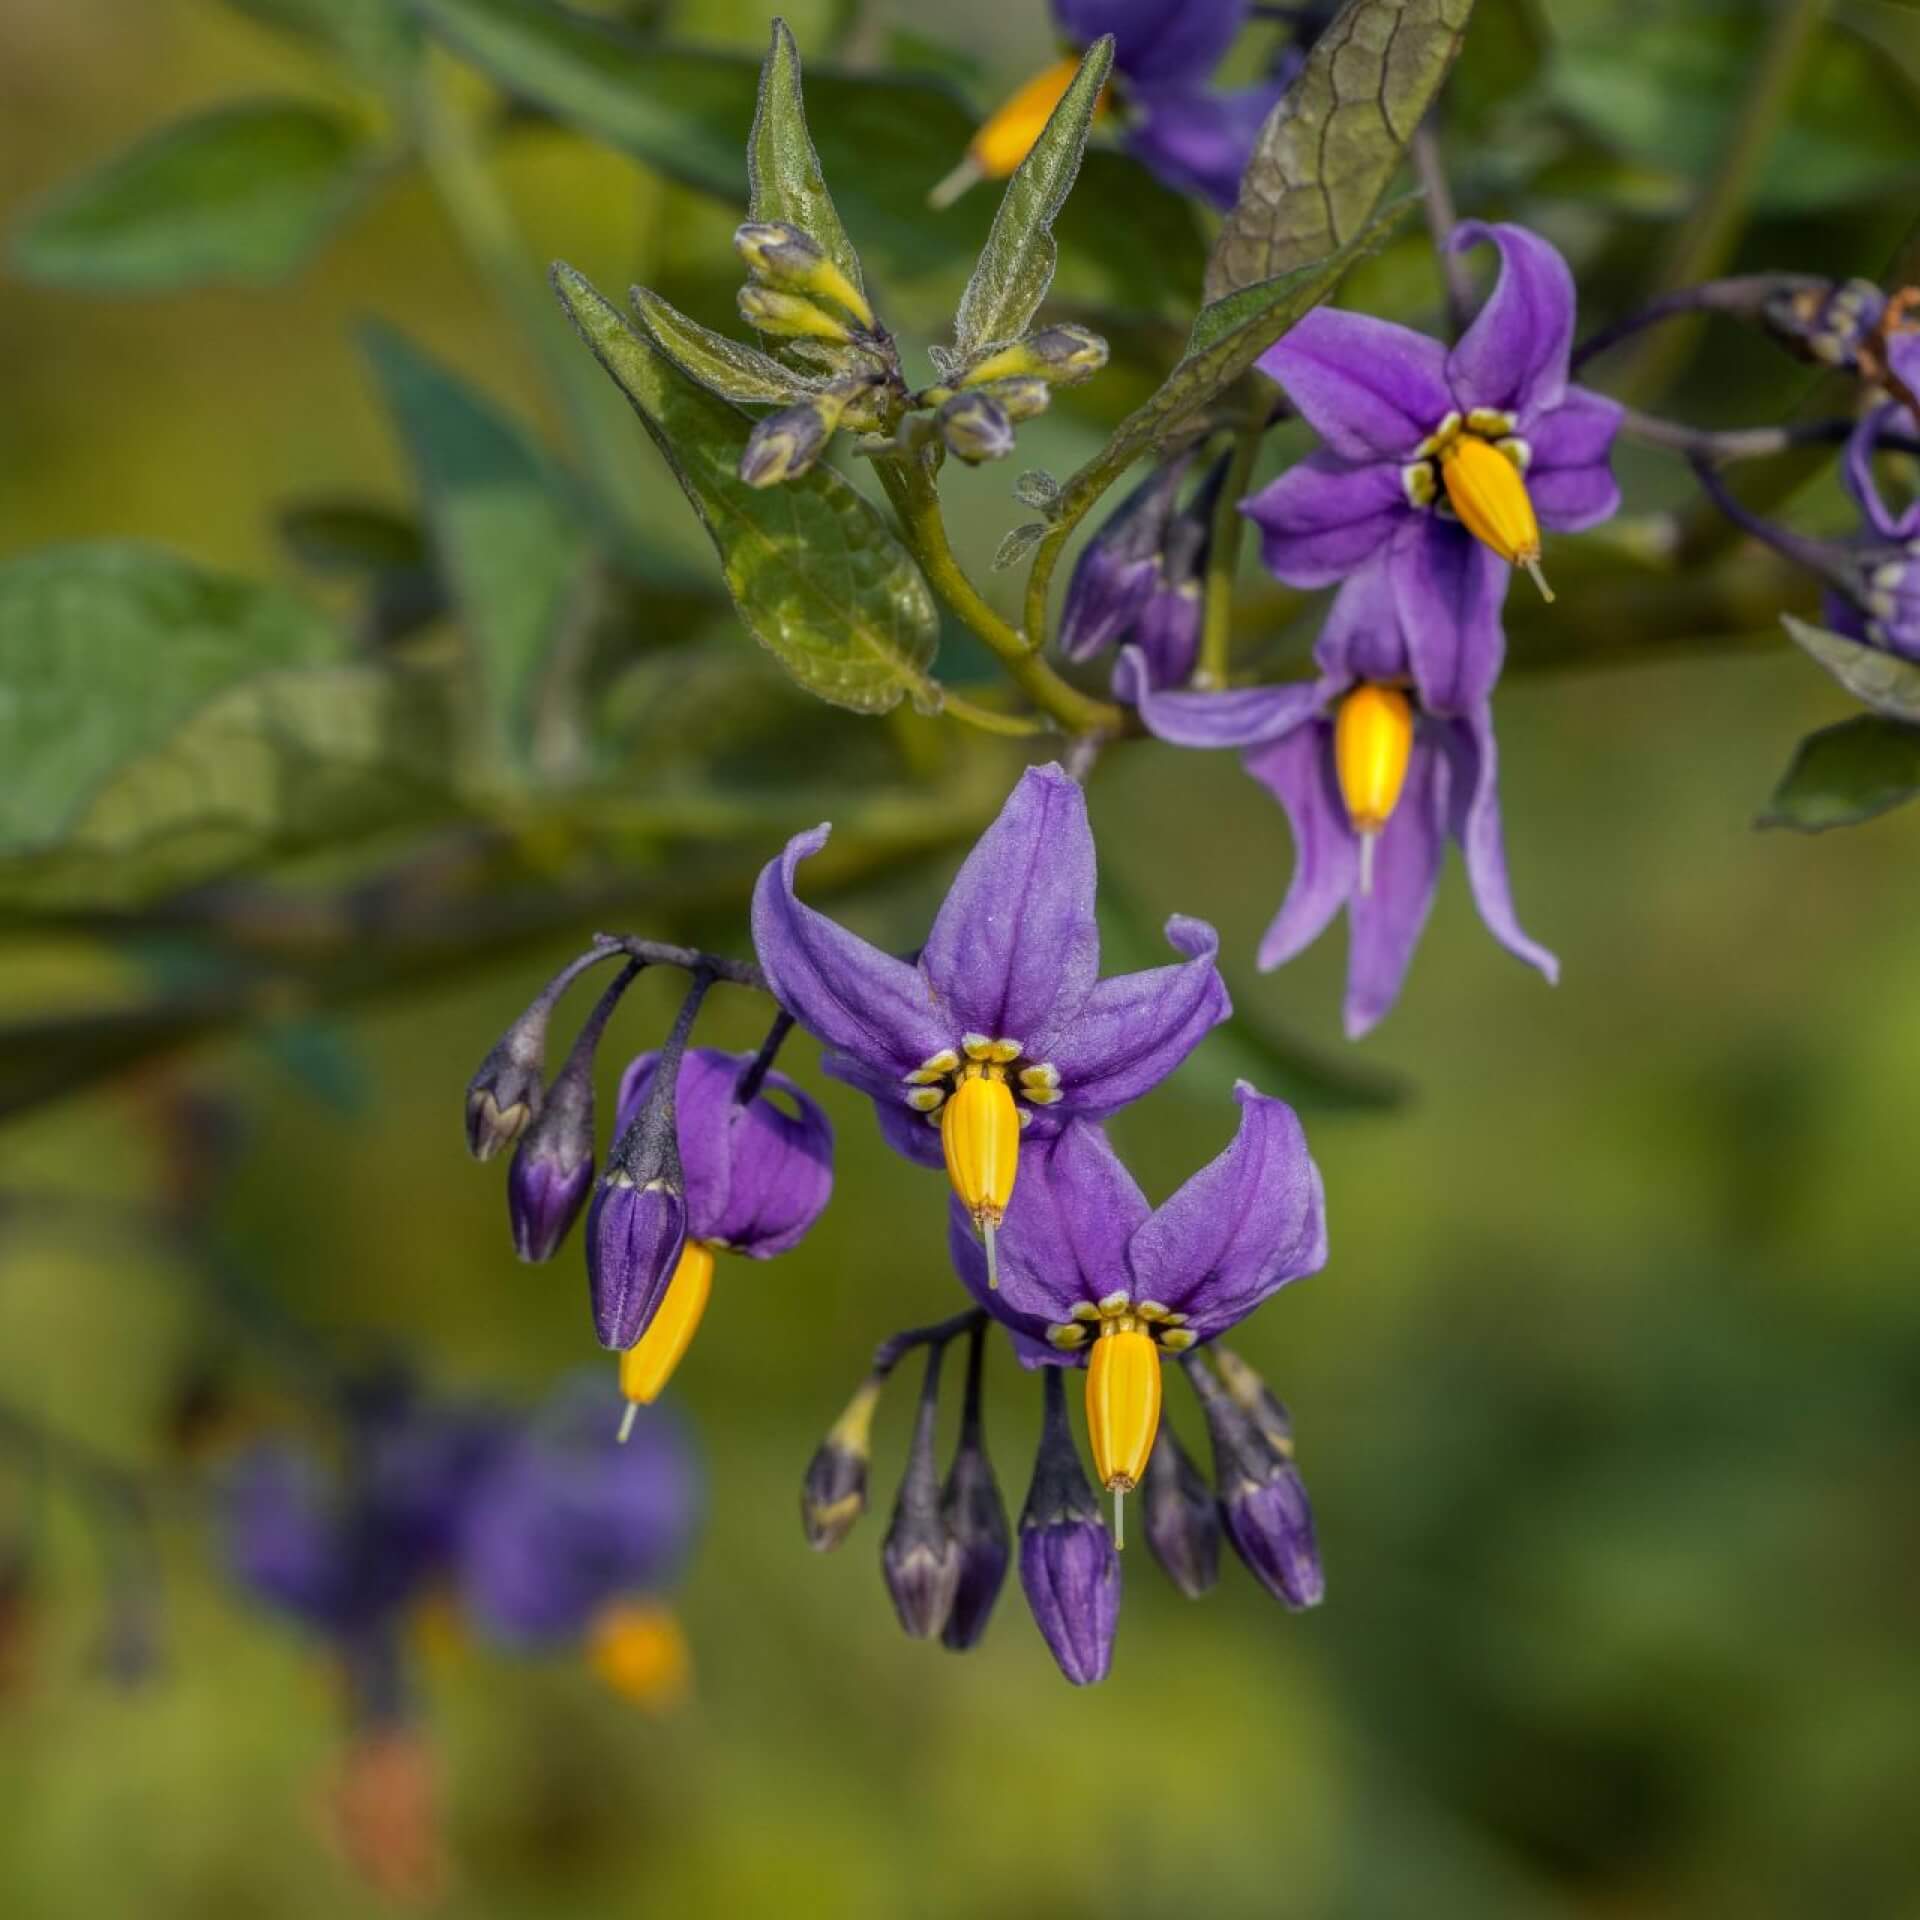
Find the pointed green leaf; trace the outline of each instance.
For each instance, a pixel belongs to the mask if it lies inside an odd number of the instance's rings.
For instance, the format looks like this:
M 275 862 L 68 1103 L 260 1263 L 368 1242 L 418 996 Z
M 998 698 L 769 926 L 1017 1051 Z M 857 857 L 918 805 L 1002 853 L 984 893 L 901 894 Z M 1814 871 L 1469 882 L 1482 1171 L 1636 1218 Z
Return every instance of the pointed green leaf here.
M 1463 40 L 1473 0 L 1346 0 L 1308 54 L 1306 63 L 1262 128 L 1242 181 L 1240 194 L 1215 243 L 1204 285 L 1211 301 L 1331 254 L 1361 230 L 1398 169 L 1407 144 L 1438 92 Z
M 1865 715 L 1811 734 L 1802 741 L 1757 825 L 1811 832 L 1858 824 L 1920 796 L 1920 728 L 1877 715 Z
M 954 329 L 955 350 L 970 360 L 1024 335 L 1052 283 L 1058 254 L 1051 227 L 1078 174 L 1094 112 L 1113 63 L 1113 39 L 1107 35 L 1087 50 L 1077 73 L 1034 146 L 1009 181 L 987 241 L 960 302 Z
M 800 684 L 825 700 L 860 711 L 883 713 L 907 694 L 926 702 L 938 624 L 930 593 L 918 569 L 873 505 L 831 469 L 819 467 L 799 480 L 760 491 L 741 483 L 736 469 L 752 423 L 734 407 L 687 376 L 577 273 L 562 265 L 553 272 L 556 291 L 587 344 L 639 414 L 713 541 L 742 620 Z
M 773 19 L 770 47 L 761 71 L 754 122 L 747 146 L 750 218 L 785 223 L 806 232 L 857 287 L 864 289 L 859 259 L 835 209 L 806 121 L 802 95 L 800 55 L 784 19 Z
M 154 291 L 217 281 L 251 284 L 276 281 L 291 273 L 349 209 L 370 177 L 371 155 L 363 139 L 341 118 L 305 102 L 264 101 L 217 108 L 155 133 L 83 177 L 56 190 L 13 236 L 12 261 L 22 275 L 47 284 L 114 291 Z
M 412 460 L 441 573 L 450 587 L 467 639 L 489 753 L 506 767 L 526 768 L 541 678 L 588 556 L 589 541 L 563 481 L 537 447 L 485 397 L 389 328 L 372 325 L 365 334 L 367 353 Z
M 1879 713 L 1901 721 L 1920 724 L 1920 664 L 1785 614 L 1781 620 L 1794 641 L 1844 688 Z
M 630 290 L 630 300 L 648 334 L 679 368 L 713 392 L 735 403 L 788 405 L 817 390 L 818 384 L 763 353 L 692 321 L 651 290 L 637 287 Z

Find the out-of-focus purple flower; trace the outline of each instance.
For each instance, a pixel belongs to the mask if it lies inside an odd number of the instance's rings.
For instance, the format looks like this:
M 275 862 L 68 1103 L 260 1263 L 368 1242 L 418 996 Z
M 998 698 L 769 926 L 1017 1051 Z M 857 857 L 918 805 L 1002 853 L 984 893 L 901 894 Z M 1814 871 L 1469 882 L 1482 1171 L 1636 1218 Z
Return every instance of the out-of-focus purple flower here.
M 1108 518 L 1080 553 L 1062 606 L 1057 643 L 1065 658 L 1081 662 L 1105 650 L 1133 628 L 1153 595 L 1160 572 L 1160 557 L 1187 462 L 1178 458 L 1157 466 Z
M 1121 1565 L 1074 1446 L 1057 1369 L 1046 1372 L 1044 1424 L 1034 1478 L 1020 1522 L 1018 1559 L 1021 1583 L 1037 1625 L 1064 1676 L 1075 1685 L 1089 1685 L 1105 1677 L 1110 1666 L 1121 1597 Z
M 1830 591 L 1824 597 L 1823 616 L 1829 628 L 1907 659 L 1920 659 L 1920 498 L 1910 498 L 1896 507 L 1888 501 L 1876 477 L 1875 464 L 1883 440 L 1895 431 L 1909 437 L 1920 430 L 1912 414 L 1896 402 L 1870 409 L 1856 428 L 1847 447 L 1842 472 L 1847 487 L 1862 515 L 1862 532 L 1843 557 L 1852 580 L 1848 592 Z M 1889 360 L 1903 370 L 1909 383 L 1920 383 L 1920 334 L 1899 334 L 1889 340 Z

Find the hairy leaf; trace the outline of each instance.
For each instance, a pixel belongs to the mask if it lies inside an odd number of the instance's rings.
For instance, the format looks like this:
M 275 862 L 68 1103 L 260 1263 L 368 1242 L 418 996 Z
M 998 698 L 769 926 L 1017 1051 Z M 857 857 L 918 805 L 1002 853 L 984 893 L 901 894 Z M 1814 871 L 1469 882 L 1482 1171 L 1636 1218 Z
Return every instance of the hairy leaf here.
M 1052 283 L 1058 255 L 1052 227 L 1079 171 L 1095 109 L 1112 67 L 1114 43 L 1108 35 L 1088 49 L 1074 78 L 1029 153 L 1009 180 L 987 241 L 963 295 L 955 318 L 954 345 L 960 354 L 971 359 L 1024 335 Z
M 389 328 L 374 325 L 365 334 L 368 355 L 412 459 L 440 567 L 460 614 L 484 722 L 486 751 L 507 766 L 525 768 L 529 755 L 539 683 L 588 554 L 588 540 L 563 482 L 539 450 L 483 396 Z
M 1474 0 L 1346 0 L 1262 129 L 1242 181 L 1239 199 L 1219 233 L 1204 284 L 1211 301 L 1333 253 L 1362 229 L 1399 166 L 1404 150 L 1443 82 L 1462 41 Z
M 1784 614 L 1780 617 L 1790 636 L 1845 689 L 1878 712 L 1900 721 L 1920 724 L 1920 665 L 1854 639 Z
M 835 209 L 806 120 L 802 95 L 800 55 L 784 19 L 773 19 L 771 44 L 761 71 L 753 125 L 747 148 L 750 218 L 790 224 L 808 235 L 858 288 L 863 286 L 859 259 Z
M 692 321 L 651 289 L 636 287 L 630 290 L 630 300 L 649 337 L 686 373 L 712 391 L 735 403 L 787 405 L 816 390 L 819 384 L 764 353 Z
M 1863 822 L 1912 800 L 1920 791 L 1920 728 L 1878 715 L 1865 715 L 1811 734 L 1802 741 L 1757 825 L 1816 832 Z
M 365 141 L 339 116 L 304 102 L 274 99 L 217 108 L 152 134 L 82 178 L 57 189 L 13 236 L 13 264 L 26 277 L 54 285 L 121 291 L 172 289 L 213 281 L 266 284 L 290 274 L 348 210 L 370 176 L 371 155 Z
M 752 423 L 734 407 L 693 380 L 626 324 L 617 310 L 571 268 L 555 268 L 555 289 L 587 344 L 628 398 L 670 465 L 720 555 L 729 588 L 745 624 L 804 688 L 836 704 L 867 712 L 886 712 L 906 693 L 926 702 L 938 624 L 930 593 L 918 569 L 873 505 L 832 470 L 822 467 L 781 486 L 756 491 L 739 480 L 737 466 Z

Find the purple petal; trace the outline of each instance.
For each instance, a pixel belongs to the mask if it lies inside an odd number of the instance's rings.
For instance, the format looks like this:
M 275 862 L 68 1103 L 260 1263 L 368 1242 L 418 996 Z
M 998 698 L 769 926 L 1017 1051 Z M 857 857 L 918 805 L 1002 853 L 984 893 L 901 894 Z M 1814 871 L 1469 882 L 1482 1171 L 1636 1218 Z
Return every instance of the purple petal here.
M 1027 768 L 994 822 L 968 855 L 936 917 L 919 965 L 947 1015 L 948 1030 L 1026 1041 L 1074 1012 L 1098 974 L 1099 950 L 1095 914 L 1095 854 L 1083 791 L 1058 764 Z
M 1609 466 L 1610 451 L 1624 410 L 1617 403 L 1583 388 L 1570 387 L 1562 404 L 1534 420 L 1525 437 L 1532 454 L 1525 484 L 1541 526 L 1557 532 L 1579 532 L 1607 520 L 1619 509 L 1620 493 Z
M 821 1056 L 824 1072 L 866 1094 L 873 1101 L 876 1120 L 885 1143 L 901 1156 L 917 1164 L 933 1168 L 944 1168 L 944 1153 L 939 1125 L 929 1125 L 926 1116 L 904 1104 L 905 1089 L 897 1075 L 874 1071 L 848 1054 L 830 1051 Z
M 1444 809 L 1446 763 L 1430 739 L 1416 737 L 1400 802 L 1375 842 L 1371 890 L 1364 894 L 1356 887 L 1349 901 L 1349 963 L 1343 1022 L 1349 1039 L 1361 1038 L 1393 1007 L 1435 895 L 1446 844 Z
M 1282 1285 L 1321 1268 L 1328 1256 L 1323 1187 L 1297 1116 L 1285 1102 L 1263 1095 L 1243 1080 L 1234 1089 L 1242 1110 L 1239 1132 L 1226 1150 L 1193 1176 L 1137 1230 L 1128 1248 L 1135 1302 L 1154 1301 L 1188 1315 L 1195 1337 L 1206 1339 L 1241 1320 Z
M 1154 736 L 1176 745 L 1198 748 L 1240 747 L 1270 741 L 1288 734 L 1319 711 L 1325 696 L 1318 682 L 1299 682 L 1224 692 L 1156 692 L 1142 656 L 1134 648 L 1123 650 L 1114 686 L 1119 697 L 1137 706 L 1143 723 Z
M 893 1074 L 908 1072 L 949 1043 L 949 1022 L 942 1020 L 925 977 L 914 966 L 883 952 L 797 899 L 792 882 L 799 863 L 825 845 L 830 829 L 825 825 L 793 837 L 781 855 L 764 869 L 756 886 L 752 909 L 752 933 L 759 962 L 779 1003 L 819 1040 Z
M 1163 586 L 1151 594 L 1135 625 L 1132 641 L 1153 688 L 1180 688 L 1190 679 L 1197 659 L 1203 616 L 1203 596 L 1199 581 L 1188 581 L 1176 586 Z M 1125 684 L 1135 684 L 1130 674 Z M 1116 682 L 1120 675 L 1116 662 Z
M 1183 85 L 1135 90 L 1133 104 L 1142 116 L 1127 134 L 1127 146 L 1159 180 L 1175 191 L 1202 198 L 1224 211 L 1234 206 L 1255 141 L 1284 88 L 1268 83 L 1242 90 L 1220 91 Z
M 1354 682 L 1364 680 L 1389 682 L 1405 680 L 1412 673 L 1407 640 L 1400 622 L 1393 589 L 1389 547 L 1357 570 L 1334 597 L 1315 647 L 1315 660 L 1321 670 L 1323 699 L 1329 703 Z M 1405 539 L 1414 539 L 1419 523 L 1409 521 Z
M 1557 407 L 1565 395 L 1575 310 L 1574 282 L 1564 259 L 1550 244 L 1525 228 L 1505 223 L 1465 222 L 1456 228 L 1449 247 L 1456 253 L 1490 242 L 1500 251 L 1500 272 L 1490 296 L 1446 359 L 1446 375 L 1462 409 L 1490 408 L 1519 415 L 1523 434 L 1534 414 Z
M 1218 937 L 1211 925 L 1174 915 L 1164 928 L 1170 945 L 1188 958 L 1181 963 L 1104 980 L 1085 998 L 1066 1025 L 1044 1034 L 1028 1050 L 1035 1058 L 1053 1063 L 1060 1072 L 1061 1101 L 1036 1118 L 1100 1117 L 1140 1097 L 1173 1072 L 1211 1028 L 1230 1015 L 1230 1001 L 1216 964 Z
M 1115 36 L 1115 62 L 1120 71 L 1139 82 L 1165 82 L 1204 78 L 1217 65 L 1237 37 L 1248 15 L 1248 0 L 1053 0 L 1052 14 L 1060 34 L 1082 47 L 1107 34 Z
M 1259 949 L 1257 962 L 1263 971 L 1277 968 L 1312 944 L 1347 900 L 1357 879 L 1358 844 L 1338 788 L 1333 764 L 1331 724 L 1322 722 L 1301 730 L 1246 756 L 1246 771 L 1276 797 L 1286 812 L 1295 843 L 1295 861 L 1288 892 Z
M 963 1206 L 955 1199 L 949 1207 L 948 1251 L 956 1273 L 970 1296 L 1006 1330 L 1017 1359 L 1028 1370 L 1043 1366 L 1072 1367 L 1084 1361 L 1084 1350 L 1072 1354 L 1053 1347 L 1045 1336 L 1045 1328 L 1053 1322 L 1049 1316 L 1023 1312 L 1012 1307 L 999 1289 L 989 1287 L 985 1255 Z
M 1259 367 L 1282 386 L 1297 409 L 1334 452 L 1350 460 L 1405 462 L 1455 406 L 1445 375 L 1445 350 L 1434 340 L 1393 323 L 1360 314 L 1320 307 L 1305 315 L 1258 361 Z
M 1062 607 L 1056 646 L 1067 659 L 1080 661 L 1093 657 L 1123 635 L 1142 611 L 1160 576 L 1160 552 L 1189 461 L 1184 457 L 1158 464 L 1107 519 L 1079 554 Z
M 1064 1125 L 1054 1137 L 1023 1146 L 1015 1188 L 999 1238 L 1000 1289 L 1012 1309 L 1055 1323 L 1069 1319 L 1075 1307 L 1128 1289 L 1127 1242 L 1151 1211 L 1143 1194 L 1098 1124 L 1081 1120 Z
M 1511 571 L 1492 551 L 1459 526 L 1425 514 L 1407 524 L 1389 549 L 1386 564 L 1397 616 L 1423 707 L 1439 715 L 1458 713 L 1486 699 L 1498 678 L 1505 650 L 1500 615 Z
M 1885 539 L 1904 541 L 1920 532 L 1920 499 L 1910 503 L 1905 510 L 1896 514 L 1887 504 L 1873 474 L 1873 459 L 1881 435 L 1895 427 L 1902 419 L 1903 409 L 1890 403 L 1871 410 L 1856 427 L 1847 445 L 1843 472 L 1849 491 L 1874 532 Z
M 1449 827 L 1461 845 L 1476 906 L 1487 929 L 1514 955 L 1540 971 L 1550 983 L 1558 983 L 1558 963 L 1554 955 L 1527 936 L 1517 922 L 1509 887 L 1497 782 L 1497 750 L 1490 708 L 1484 704 L 1468 714 L 1436 730 L 1449 765 Z
M 1313 589 L 1343 578 L 1375 552 L 1412 511 L 1397 470 L 1389 464 L 1372 460 L 1359 464 L 1323 449 L 1297 463 L 1262 490 L 1241 503 L 1241 511 L 1261 529 L 1263 564 L 1279 579 L 1297 587 Z

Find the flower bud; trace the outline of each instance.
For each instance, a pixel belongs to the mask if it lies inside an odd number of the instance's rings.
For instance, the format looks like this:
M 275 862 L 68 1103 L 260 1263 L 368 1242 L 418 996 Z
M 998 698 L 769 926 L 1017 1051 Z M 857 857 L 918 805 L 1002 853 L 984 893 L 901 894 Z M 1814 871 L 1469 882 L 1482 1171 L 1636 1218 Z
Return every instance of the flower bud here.
M 531 1008 L 487 1055 L 469 1083 L 466 1102 L 466 1127 L 469 1149 L 475 1159 L 484 1162 L 518 1139 L 541 1109 L 546 1010 L 541 1007 L 536 1025 Z
M 1110 1665 L 1120 1600 L 1120 1563 L 1079 1460 L 1066 1414 L 1060 1368 L 1044 1369 L 1045 1415 L 1034 1477 L 1020 1523 L 1019 1574 L 1034 1620 L 1063 1674 L 1075 1685 L 1089 1685 L 1104 1677 Z
M 1055 385 L 1077 384 L 1106 366 L 1110 351 L 1106 341 L 1084 327 L 1069 324 L 1044 328 L 994 352 L 968 369 L 961 383 L 970 388 L 1010 378 L 1033 377 Z
M 1090 659 L 1124 635 L 1144 610 L 1160 579 L 1160 555 L 1188 461 L 1183 457 L 1158 466 L 1113 512 L 1081 552 L 1070 581 L 1061 614 L 1058 645 L 1066 658 L 1076 661 Z
M 657 1310 L 678 1265 L 685 1241 L 687 1217 L 684 1193 L 677 1178 L 657 1177 L 640 1182 L 621 1168 L 610 1168 L 596 1191 L 587 1220 L 587 1262 L 596 1333 L 603 1347 L 623 1353 L 638 1342 Z
M 1163 1421 L 1148 1462 L 1142 1493 L 1146 1536 L 1151 1552 L 1178 1589 L 1189 1598 L 1199 1598 L 1217 1583 L 1221 1524 L 1212 1491 L 1168 1422 Z
M 929 1350 L 921 1400 L 907 1466 L 882 1551 L 883 1576 L 903 1630 L 911 1637 L 925 1640 L 943 1632 L 953 1609 L 961 1572 L 961 1550 L 945 1519 L 934 1455 L 939 1373 L 945 1347 L 936 1341 Z
M 747 222 L 735 231 L 734 242 L 737 252 L 757 278 L 773 288 L 825 298 L 847 310 L 864 329 L 874 326 L 873 311 L 862 293 L 808 235 L 792 225 L 775 222 Z
M 1287 1410 L 1256 1371 L 1235 1352 L 1217 1344 L 1211 1350 L 1212 1360 L 1229 1395 L 1251 1418 L 1272 1447 L 1282 1458 L 1291 1459 L 1294 1453 L 1292 1421 Z
M 739 477 L 749 486 L 762 489 L 799 477 L 812 469 L 831 440 L 840 408 L 823 405 L 819 399 L 808 399 L 763 418 L 755 425 L 739 462 Z
M 1051 387 L 1045 380 L 1032 376 L 1003 379 L 995 382 L 985 389 L 999 405 L 1010 421 L 1017 424 L 1033 418 L 1046 411 L 1051 401 Z
M 1768 330 L 1795 354 L 1822 366 L 1849 371 L 1861 370 L 1861 350 L 1881 327 L 1888 300 L 1877 285 L 1867 279 L 1855 278 L 1839 283 L 1825 281 L 1810 283 L 1783 276 L 1783 286 L 1766 303 L 1762 313 Z
M 850 344 L 854 336 L 847 325 L 804 296 L 751 284 L 740 291 L 737 304 L 744 320 L 758 331 L 775 336 Z
M 881 1378 L 871 1377 L 864 1381 L 813 1455 L 804 1476 L 801 1494 L 801 1518 L 808 1545 L 817 1552 L 829 1551 L 841 1545 L 866 1509 L 872 1423 L 883 1385 Z
M 952 1609 L 941 1637 L 949 1650 L 970 1650 L 983 1636 L 1011 1561 L 1010 1530 L 1002 1497 L 984 1445 L 980 1403 L 985 1324 L 975 1326 L 970 1345 L 966 1403 L 959 1443 L 942 1495 L 942 1512 L 960 1553 L 960 1572 Z
M 515 1247 L 520 1259 L 534 1264 L 550 1259 L 573 1226 L 593 1184 L 594 1142 L 591 1083 L 580 1076 L 564 1072 L 550 1091 L 543 1112 L 523 1136 L 511 1166 L 507 1184 L 509 1212 Z
M 969 391 L 954 395 L 941 406 L 937 418 L 940 433 L 950 452 L 965 462 L 975 465 L 1005 457 L 1014 450 L 1015 441 L 1012 423 L 999 403 L 985 392 Z

